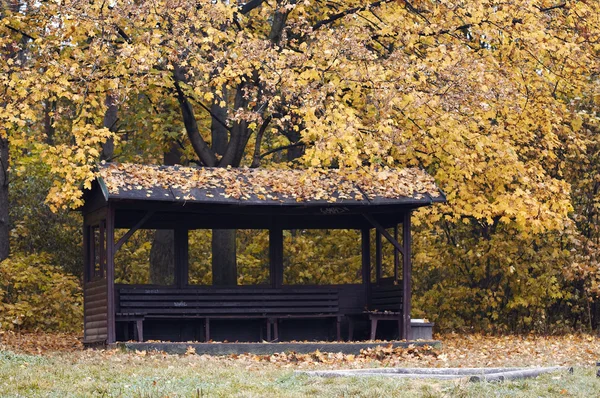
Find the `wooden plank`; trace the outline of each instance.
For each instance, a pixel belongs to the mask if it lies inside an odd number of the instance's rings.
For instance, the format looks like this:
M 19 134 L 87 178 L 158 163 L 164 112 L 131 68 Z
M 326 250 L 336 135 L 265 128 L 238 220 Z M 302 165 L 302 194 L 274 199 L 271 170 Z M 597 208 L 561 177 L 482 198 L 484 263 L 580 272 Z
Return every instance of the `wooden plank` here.
M 100 292 L 93 294 L 86 294 L 85 297 L 86 302 L 91 302 L 95 301 L 99 299 L 106 298 L 106 291 L 102 292 Z
M 126 312 L 146 312 L 148 316 L 159 314 L 193 314 L 197 315 L 208 314 L 234 314 L 232 313 L 243 315 L 247 313 L 282 313 L 281 309 L 275 308 L 205 308 L 201 309 L 197 308 L 171 308 L 149 307 L 128 307 Z M 339 307 L 335 306 L 329 306 L 331 307 L 308 308 L 291 308 L 285 309 L 285 312 L 296 313 L 310 312 L 319 313 L 323 313 L 328 312 L 333 313 L 337 313 Z
M 163 296 L 137 295 L 128 294 L 119 296 L 121 302 L 136 301 L 174 301 L 185 300 L 204 301 L 208 302 L 215 301 L 221 301 L 225 302 L 229 301 L 233 301 L 237 302 L 247 300 L 267 302 L 272 301 L 303 301 L 326 300 L 337 300 L 337 295 L 329 294 L 324 294 L 306 295 L 302 296 L 298 295 L 213 295 L 165 295 Z
M 193 294 L 209 294 L 213 293 L 222 294 L 266 294 L 268 295 L 282 293 L 306 294 L 323 293 L 325 292 L 334 294 L 338 292 L 338 287 L 334 288 L 330 285 L 325 286 L 318 288 L 313 285 L 302 287 L 298 285 L 291 287 L 283 287 L 279 289 L 265 288 L 258 288 L 250 286 L 240 286 L 233 288 L 223 288 L 191 286 L 185 289 L 148 286 L 149 285 L 118 285 L 117 288 L 121 293 L 130 294 L 136 294 L 140 293 L 147 294 L 178 294 L 182 293 Z
M 86 331 L 88 337 L 90 338 L 94 336 L 99 336 L 97 337 L 104 336 L 105 339 L 106 337 L 107 329 L 105 325 L 104 327 L 92 328 L 88 329 L 87 332 Z
M 373 292 L 377 292 L 396 291 L 402 291 L 403 288 L 401 284 L 397 285 L 392 285 L 373 286 Z
M 88 282 L 85 284 L 86 288 L 92 288 L 100 286 L 105 286 L 104 281 L 106 280 L 103 278 L 101 279 L 99 279 Z
M 87 307 L 84 312 L 85 317 L 86 316 L 90 315 L 105 314 L 106 316 L 107 312 L 107 306 L 105 305 L 103 306 L 95 307 L 89 308 L 91 307 Z
M 85 325 L 86 329 L 92 329 L 102 327 L 107 327 L 107 323 L 106 320 L 102 320 L 100 321 L 91 321 L 87 322 L 86 320 Z
M 107 307 L 108 303 L 108 301 L 107 297 L 102 298 L 104 299 L 99 299 L 95 301 L 91 302 L 86 301 L 85 304 L 86 308 L 92 308 Z
M 106 322 L 107 318 L 107 314 L 106 312 L 101 314 L 85 315 L 84 318 L 84 322 L 88 323 L 86 322 L 100 321 L 102 320 Z
M 372 294 L 372 298 L 376 299 L 377 298 L 401 298 L 403 294 L 402 291 L 385 291 L 383 292 L 373 292 Z
M 390 297 L 388 298 L 374 298 L 372 299 L 372 303 L 395 303 L 400 306 L 402 303 L 402 298 L 400 297 Z
M 97 280 L 93 282 L 91 282 L 85 285 L 85 290 L 87 294 L 94 294 L 100 292 L 106 292 L 107 288 L 106 284 L 106 280 L 107 279 L 103 278 Z
M 309 307 L 326 307 L 337 306 L 337 300 L 327 300 L 325 301 L 318 301 L 286 302 L 272 302 L 268 303 L 248 301 L 223 303 L 225 302 L 199 302 L 189 301 L 145 302 L 141 301 L 123 302 L 121 304 L 122 312 L 126 311 L 127 308 L 134 307 L 144 308 L 148 307 L 165 308 L 232 308 L 245 307 L 268 308 L 286 308 Z

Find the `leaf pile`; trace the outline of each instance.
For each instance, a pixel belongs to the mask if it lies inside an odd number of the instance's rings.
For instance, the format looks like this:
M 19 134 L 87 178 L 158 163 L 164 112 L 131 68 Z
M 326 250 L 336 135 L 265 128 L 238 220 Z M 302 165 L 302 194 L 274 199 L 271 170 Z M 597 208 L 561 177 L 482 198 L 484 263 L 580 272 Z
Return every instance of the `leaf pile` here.
M 35 354 L 45 354 L 57 352 L 62 352 L 81 351 L 83 348 L 80 337 L 74 334 L 68 333 L 20 333 L 12 331 L 8 331 L 0 330 L 0 350 L 9 350 L 22 353 Z
M 155 195 L 154 189 L 171 189 L 177 200 L 193 200 L 192 190 L 198 189 L 210 199 L 216 194 L 226 199 L 270 201 L 294 201 L 298 202 L 352 200 L 357 201 L 381 198 L 389 199 L 408 198 L 420 199 L 426 194 L 439 198 L 440 193 L 432 177 L 418 168 L 394 169 L 350 170 L 309 168 L 304 170 L 230 168 L 197 168 L 174 166 L 161 166 L 111 163 L 100 166 L 100 175 L 111 194 L 118 194 L 123 191 L 145 191 L 150 198 Z
M 442 353 L 430 346 L 418 347 L 412 345 L 406 348 L 400 347 L 394 347 L 390 344 L 381 343 L 383 345 L 372 348 L 362 349 L 358 355 L 316 351 L 312 353 L 302 354 L 294 352 L 283 352 L 270 355 L 257 355 L 251 354 L 237 355 L 233 355 L 232 358 L 262 362 L 268 362 L 276 364 L 293 365 L 298 365 L 300 366 L 322 364 L 331 365 L 342 365 L 355 367 L 359 367 L 364 364 L 376 362 L 390 366 L 407 361 L 434 360 Z
M 191 366 L 207 366 L 206 362 L 235 362 L 247 367 L 270 366 L 289 368 L 354 368 L 377 367 L 479 367 L 560 365 L 565 366 L 593 366 L 600 357 L 600 337 L 591 335 L 538 336 L 530 335 L 485 336 L 480 334 L 463 335 L 453 334 L 436 336 L 443 344 L 443 349 L 435 349 L 427 346 L 421 347 L 394 348 L 382 341 L 380 347 L 364 349 L 357 355 L 316 351 L 308 354 L 302 354 L 291 352 L 282 352 L 269 355 L 246 354 L 222 356 L 198 355 L 192 347 L 177 361 L 183 364 L 187 363 Z M 68 353 L 75 360 L 88 360 L 95 363 L 100 359 L 121 362 L 133 362 L 163 360 L 174 357 L 158 351 L 141 351 L 125 353 L 117 349 L 97 350 L 84 350 L 79 338 L 71 334 L 30 333 L 26 334 L 0 331 L 0 350 L 8 350 L 21 353 L 42 354 Z

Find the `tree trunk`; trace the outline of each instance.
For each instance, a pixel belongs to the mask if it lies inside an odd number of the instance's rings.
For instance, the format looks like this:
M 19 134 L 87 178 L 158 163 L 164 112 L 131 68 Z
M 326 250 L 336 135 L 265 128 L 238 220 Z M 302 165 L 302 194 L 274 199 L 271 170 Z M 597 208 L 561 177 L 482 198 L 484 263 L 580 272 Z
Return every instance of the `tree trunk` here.
M 104 115 L 103 126 L 107 128 L 112 132 L 116 132 L 116 126 L 118 118 L 118 109 L 116 103 L 117 98 L 113 95 L 107 95 L 105 100 L 105 104 L 107 108 Z M 104 160 L 111 161 L 114 155 L 114 141 L 112 137 L 102 145 L 101 159 Z
M 175 242 L 173 230 L 156 230 L 153 240 L 150 255 L 150 283 L 161 285 L 170 285 L 174 283 L 174 277 L 175 273 L 174 264 L 174 252 Z M 163 153 L 163 163 L 166 165 L 173 165 L 181 163 L 181 151 L 176 143 L 172 141 L 169 152 Z
M 150 254 L 150 283 L 160 285 L 172 285 L 174 282 L 174 230 L 157 230 L 155 233 Z
M 212 281 L 213 285 L 222 286 L 235 286 L 237 282 L 236 236 L 236 230 L 229 230 L 213 229 L 212 234 Z M 228 147 L 229 135 L 229 131 L 223 124 L 227 119 L 227 108 L 216 103 L 211 106 L 211 111 L 214 115 L 211 121 L 211 142 L 212 150 L 221 157 L 226 153 Z M 227 91 L 224 90 L 224 96 L 223 100 L 227 101 Z M 227 166 L 225 164 L 219 166 Z
M 222 230 L 224 229 L 214 229 L 212 232 L 212 265 L 213 285 L 220 286 L 233 286 L 237 285 L 236 241 L 236 230 L 232 229 Z
M 8 188 L 9 190 L 8 171 L 9 161 L 8 157 L 9 153 L 8 146 L 8 138 L 4 139 L 0 137 L 0 262 L 9 256 L 9 207 Z

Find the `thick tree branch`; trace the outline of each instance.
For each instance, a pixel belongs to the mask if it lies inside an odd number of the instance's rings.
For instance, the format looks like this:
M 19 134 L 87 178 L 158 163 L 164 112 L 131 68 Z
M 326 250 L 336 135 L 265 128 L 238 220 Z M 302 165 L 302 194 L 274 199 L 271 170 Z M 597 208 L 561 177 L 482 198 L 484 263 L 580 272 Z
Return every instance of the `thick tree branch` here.
M 275 44 L 279 43 L 282 34 L 289 14 L 289 11 L 282 10 L 280 6 L 278 1 L 278 8 L 275 12 L 273 16 L 273 21 L 271 26 L 271 30 L 269 34 L 269 40 Z
M 263 4 L 266 0 L 251 0 L 243 5 L 240 9 L 240 13 L 242 14 L 246 14 Z
M 123 29 L 116 25 L 115 26 L 117 32 L 126 42 L 130 44 L 132 43 L 132 39 L 131 38 Z
M 306 146 L 306 144 L 301 142 L 293 144 L 292 144 L 275 148 L 260 155 L 259 158 L 262 159 L 265 157 L 277 152 L 293 148 Z
M 251 166 L 253 168 L 259 167 L 261 158 L 260 153 L 260 149 L 262 141 L 263 136 L 273 116 L 270 116 L 264 120 L 257 134 L 255 143 L 255 147 L 253 156 L 253 160 Z
M 5 25 L 8 29 L 16 33 L 20 34 L 26 38 L 33 41 L 36 39 L 34 37 L 20 30 L 9 25 Z
M 543 7 L 535 6 L 539 11 L 544 12 L 550 11 L 556 9 L 562 8 L 566 8 L 567 5 L 566 2 L 564 2 L 551 6 L 547 7 Z
M 230 131 L 230 139 L 225 152 L 223 156 L 218 163 L 221 166 L 226 166 L 230 165 L 236 167 L 238 166 L 236 159 L 238 158 L 237 154 L 239 153 L 243 136 L 247 128 L 247 123 L 244 119 L 235 123 L 233 127 Z M 236 110 L 246 108 L 248 100 L 244 98 L 244 85 L 242 84 L 237 86 L 233 109 Z
M 203 139 L 199 131 L 197 123 L 191 105 L 182 90 L 176 76 L 174 82 L 178 100 L 181 110 L 184 123 L 188 137 L 196 153 L 204 164 L 209 167 L 213 167 L 217 165 L 217 160 L 214 153 Z
M 383 4 L 398 0 L 379 0 L 365 6 L 359 7 L 350 8 L 336 14 L 335 14 L 328 18 L 320 21 L 313 25 L 313 30 L 317 30 L 322 27 L 329 24 L 334 22 L 346 16 L 350 15 L 376 7 L 378 7 Z

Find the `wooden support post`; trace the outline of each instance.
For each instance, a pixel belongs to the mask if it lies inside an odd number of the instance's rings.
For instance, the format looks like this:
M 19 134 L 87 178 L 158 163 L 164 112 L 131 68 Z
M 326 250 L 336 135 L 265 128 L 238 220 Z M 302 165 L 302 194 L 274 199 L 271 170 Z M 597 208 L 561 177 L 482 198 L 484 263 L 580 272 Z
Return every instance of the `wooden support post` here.
M 398 250 L 394 250 L 394 283 L 398 282 L 399 264 L 399 257 L 400 253 Z M 398 227 L 396 224 L 394 227 L 394 238 L 397 242 L 398 240 Z
M 189 265 L 188 242 L 188 229 L 178 228 L 174 232 L 174 239 L 175 249 L 174 254 L 175 284 L 178 288 L 182 288 L 188 285 L 189 276 Z
M 106 270 L 107 292 L 107 344 L 111 344 L 116 341 L 115 320 L 115 300 L 114 277 L 115 270 L 114 263 L 115 245 L 114 240 L 115 218 L 115 208 L 109 204 L 107 209 L 106 228 L 106 251 L 107 265 Z
M 272 288 L 280 288 L 283 284 L 283 230 L 278 226 L 272 226 L 269 230 L 269 251 L 270 273 L 270 280 Z
M 85 294 L 85 284 L 91 280 L 90 249 L 91 251 L 90 238 L 90 227 L 86 223 L 87 220 L 84 220 L 83 233 L 83 249 L 84 257 L 83 255 L 84 261 L 84 296 Z
M 376 231 L 375 240 L 375 248 L 376 256 L 375 260 L 376 260 L 375 264 L 376 276 L 376 283 L 379 287 L 380 281 L 382 277 L 382 265 L 383 259 L 382 244 L 381 233 L 378 231 Z
M 367 307 L 370 303 L 371 275 L 371 266 L 370 243 L 370 229 L 364 227 L 361 231 L 361 239 L 362 269 L 362 282 L 365 287 L 365 300 L 364 302 Z M 349 340 L 351 341 L 353 337 L 353 321 L 352 317 L 349 317 Z
M 370 229 L 361 229 L 361 244 L 362 248 L 361 252 L 362 256 L 362 283 L 367 286 L 371 283 L 371 267 L 370 244 Z
M 401 338 L 408 340 L 412 338 L 411 327 L 411 277 L 412 272 L 411 257 L 411 211 L 407 211 L 404 215 L 403 222 L 403 243 L 404 247 L 403 260 L 403 296 L 402 311 L 403 317 L 402 321 L 403 325 Z

